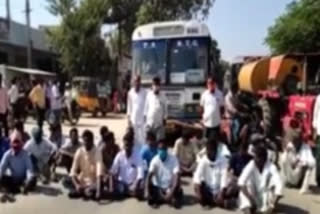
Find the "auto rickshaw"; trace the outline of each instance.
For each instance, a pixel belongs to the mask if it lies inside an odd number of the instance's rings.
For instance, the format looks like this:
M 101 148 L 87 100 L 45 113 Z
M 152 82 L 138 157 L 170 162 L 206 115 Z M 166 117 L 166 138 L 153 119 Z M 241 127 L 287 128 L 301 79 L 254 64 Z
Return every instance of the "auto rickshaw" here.
M 76 100 L 82 111 L 88 112 L 92 113 L 93 117 L 97 116 L 99 112 L 103 115 L 101 116 L 106 116 L 106 115 L 110 108 L 109 94 L 108 89 L 108 83 L 106 82 L 101 81 L 94 78 L 86 77 L 77 77 L 73 79 L 72 84 L 72 88 L 77 91 L 77 96 Z

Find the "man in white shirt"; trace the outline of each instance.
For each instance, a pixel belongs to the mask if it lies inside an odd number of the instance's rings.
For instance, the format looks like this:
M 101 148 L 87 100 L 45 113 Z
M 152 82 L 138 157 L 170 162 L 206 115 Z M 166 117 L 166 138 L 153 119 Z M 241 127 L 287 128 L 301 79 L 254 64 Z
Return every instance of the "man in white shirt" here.
M 301 131 L 294 130 L 291 134 L 289 141 L 286 146 L 281 158 L 281 166 L 285 184 L 292 186 L 297 187 L 301 185 L 300 193 L 303 194 L 308 192 L 310 183 L 310 177 L 315 166 L 316 162 L 311 149 L 309 145 L 303 142 Z
M 52 167 L 54 163 L 55 157 L 57 151 L 57 147 L 52 143 L 48 140 L 43 137 L 43 133 L 41 128 L 37 127 L 35 127 L 32 131 L 32 135 L 30 140 L 24 145 L 24 149 L 30 154 L 32 162 L 36 172 L 37 172 L 38 176 L 43 177 L 43 182 L 48 184 L 50 180 Z
M 210 136 L 215 134 L 220 131 L 220 127 L 221 117 L 220 113 L 223 105 L 223 98 L 222 93 L 218 91 L 215 81 L 213 77 L 209 77 L 207 80 L 207 89 L 202 95 L 200 101 L 200 105 L 202 108 L 203 113 L 202 118 L 202 122 L 205 128 L 205 134 L 206 138 L 209 138 Z
M 158 207 L 162 203 L 167 203 L 172 205 L 176 208 L 180 208 L 183 196 L 182 190 L 180 186 L 179 169 L 179 163 L 176 157 L 168 152 L 166 142 L 160 140 L 158 147 L 158 153 L 152 160 L 150 164 L 146 187 L 147 187 L 148 198 L 148 202 L 150 206 L 154 207 Z
M 193 181 L 196 196 L 202 206 L 218 206 L 222 208 L 227 208 L 229 209 L 235 207 L 237 196 L 237 194 L 232 191 L 228 189 L 228 181 L 227 177 L 228 173 L 228 164 L 227 159 L 218 156 L 218 152 L 217 143 L 213 138 L 206 143 L 206 153 L 200 160 L 194 174 Z
M 315 153 L 316 163 L 316 181 L 319 187 L 320 185 L 320 147 L 320 94 L 319 94 L 316 99 L 315 105 L 314 107 L 313 120 L 312 124 L 316 134 L 316 149 Z
M 147 94 L 144 112 L 146 119 L 146 124 L 147 130 L 151 130 L 152 131 L 156 134 L 157 140 L 163 139 L 165 134 L 165 130 L 164 126 L 166 121 L 167 114 L 167 110 L 166 101 L 163 95 L 161 94 L 160 89 L 160 78 L 156 77 L 153 80 L 152 91 L 151 91 Z
M 10 104 L 12 108 L 13 114 L 14 119 L 20 120 L 20 107 L 18 103 L 19 95 L 19 90 L 16 84 L 17 82 L 16 78 L 14 78 L 11 82 L 11 86 L 8 92 Z
M 282 195 L 282 191 L 283 187 L 282 182 L 280 175 L 276 166 L 267 159 L 268 154 L 266 149 L 262 146 L 255 147 L 255 153 L 254 160 L 250 161 L 244 169 L 239 177 L 238 184 L 240 188 L 240 197 L 239 195 L 240 208 L 245 214 L 264 213 L 271 213 L 277 205 Z
M 50 117 L 50 124 L 53 125 L 58 125 L 60 124 L 62 105 L 62 97 L 59 90 L 57 83 L 57 81 L 54 81 L 51 87 L 51 93 L 49 93 L 50 97 L 50 106 L 51 110 Z
M 4 128 L 6 138 L 9 134 L 9 129 L 8 125 L 7 116 L 9 108 L 9 100 L 7 88 L 3 87 L 2 80 L 2 76 L 0 73 L 0 122 L 2 123 L 2 127 L 0 128 Z
M 117 199 L 128 197 L 128 196 L 135 197 L 140 200 L 143 199 L 143 192 L 144 194 L 143 185 L 143 180 L 144 176 L 143 163 L 140 153 L 141 152 L 134 148 L 134 138 L 131 133 L 127 133 L 124 137 L 123 141 L 124 147 L 116 156 L 114 160 L 113 164 L 111 168 L 111 173 L 114 177 L 113 182 L 113 191 L 109 191 L 114 193 L 114 197 Z
M 135 143 L 143 144 L 145 140 L 144 121 L 144 110 L 146 94 L 145 90 L 141 87 L 141 78 L 140 76 L 136 76 L 134 83 L 134 87 L 130 90 L 128 94 L 127 107 L 127 113 L 129 124 L 134 129 Z

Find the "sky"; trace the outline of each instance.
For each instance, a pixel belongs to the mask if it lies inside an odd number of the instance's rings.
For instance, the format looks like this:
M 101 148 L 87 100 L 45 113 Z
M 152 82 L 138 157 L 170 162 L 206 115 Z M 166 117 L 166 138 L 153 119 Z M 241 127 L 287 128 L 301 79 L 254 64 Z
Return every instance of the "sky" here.
M 244 55 L 264 55 L 269 53 L 268 47 L 264 43 L 264 38 L 266 37 L 268 27 L 274 23 L 276 18 L 284 12 L 287 4 L 293 0 L 216 0 L 216 3 L 210 12 L 207 22 L 213 37 L 218 41 L 220 49 L 222 50 L 222 57 L 227 60 L 232 60 L 234 57 Z M 37 27 L 40 25 L 53 25 L 59 23 L 59 19 L 48 13 L 45 0 L 30 0 L 32 12 L 31 15 L 31 22 L 32 26 Z M 24 11 L 25 4 L 25 0 L 11 0 L 11 15 L 13 20 L 23 23 L 25 23 L 25 15 Z M 0 0 L 0 16 L 5 16 L 5 0 Z

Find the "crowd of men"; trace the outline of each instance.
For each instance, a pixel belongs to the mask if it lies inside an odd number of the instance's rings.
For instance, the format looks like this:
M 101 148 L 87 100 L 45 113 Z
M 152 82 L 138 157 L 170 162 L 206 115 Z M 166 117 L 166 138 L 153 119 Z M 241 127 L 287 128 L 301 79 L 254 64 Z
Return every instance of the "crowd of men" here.
M 37 126 L 33 128 L 30 136 L 24 131 L 22 122 L 18 120 L 11 132 L 10 139 L 6 133 L 0 135 L 0 183 L 4 194 L 1 201 L 10 201 L 13 193 L 21 192 L 26 193 L 33 190 L 40 180 L 45 184 L 55 179 L 55 171 L 57 166 L 65 168 L 69 176 L 63 182 L 65 188 L 69 189 L 69 198 L 74 199 L 83 198 L 89 200 L 99 200 L 105 198 L 114 200 L 132 197 L 147 201 L 150 206 L 156 208 L 165 202 L 177 208 L 182 207 L 184 195 L 181 180 L 181 176 L 191 176 L 195 195 L 199 203 L 206 208 L 215 206 L 227 209 L 240 208 L 244 213 L 269 212 L 273 210 L 281 198 L 283 186 L 301 187 L 301 193 L 308 193 L 311 173 L 315 166 L 315 161 L 310 146 L 304 143 L 301 131 L 295 129 L 287 139 L 279 158 L 273 158 L 274 151 L 268 147 L 268 142 L 261 131 L 251 131 L 246 139 L 241 137 L 236 124 L 237 106 L 233 103 L 237 92 L 232 88 L 225 98 L 216 85 L 214 78 L 209 77 L 207 81 L 207 90 L 201 95 L 200 104 L 203 114 L 202 122 L 205 134 L 196 134 L 190 130 L 183 130 L 180 138 L 176 141 L 172 150 L 168 148 L 168 142 L 165 136 L 165 128 L 167 113 L 165 97 L 162 92 L 159 78 L 154 78 L 151 90 L 147 91 L 141 87 L 141 78 L 137 76 L 128 95 L 127 113 L 129 124 L 122 141 L 121 149 L 116 142 L 114 134 L 105 126 L 100 129 L 101 140 L 94 143 L 95 135 L 89 130 L 84 131 L 80 140 L 77 128 L 71 129 L 68 140 L 62 135 L 61 126 L 51 128 L 49 138 L 43 134 L 43 112 L 46 108 L 45 91 L 40 81 L 35 85 L 29 96 L 37 110 L 38 115 Z M 239 139 L 237 149 L 231 150 L 221 131 L 221 122 L 224 114 L 229 121 L 235 139 Z M 55 103 L 59 96 L 57 87 L 54 83 L 51 89 L 52 97 L 51 107 L 55 119 L 59 117 L 59 106 Z M 0 118 L 3 123 L 2 116 L 7 110 L 0 105 Z M 10 99 L 0 90 L 0 100 Z M 10 98 L 11 103 L 14 109 L 14 99 Z M 264 124 L 257 123 L 262 129 Z

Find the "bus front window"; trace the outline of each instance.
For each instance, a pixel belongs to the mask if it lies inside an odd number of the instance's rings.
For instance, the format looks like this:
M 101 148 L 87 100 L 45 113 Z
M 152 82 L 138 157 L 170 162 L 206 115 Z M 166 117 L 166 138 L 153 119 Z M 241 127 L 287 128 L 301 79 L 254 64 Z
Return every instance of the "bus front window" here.
M 208 49 L 209 43 L 207 39 L 178 39 L 171 41 L 171 45 L 169 53 L 170 61 L 170 82 L 174 84 L 200 84 L 204 83 L 206 75 L 208 68 Z
M 158 76 L 163 82 L 165 81 L 166 59 L 166 41 L 156 40 L 154 41 L 142 41 L 134 42 L 133 47 L 133 68 L 134 74 L 140 74 L 142 78 L 142 83 L 151 83 L 153 77 Z

